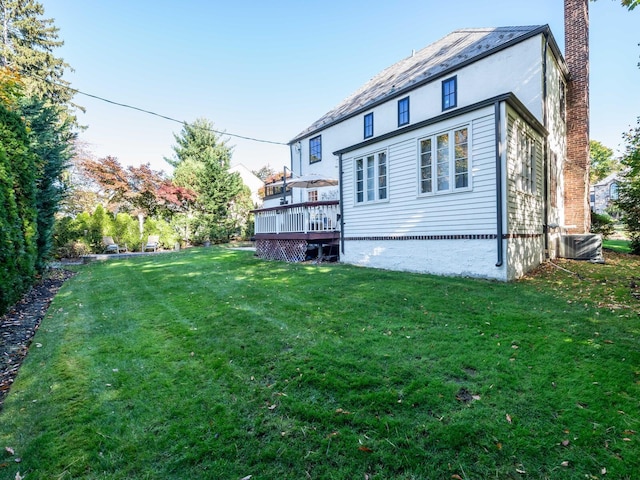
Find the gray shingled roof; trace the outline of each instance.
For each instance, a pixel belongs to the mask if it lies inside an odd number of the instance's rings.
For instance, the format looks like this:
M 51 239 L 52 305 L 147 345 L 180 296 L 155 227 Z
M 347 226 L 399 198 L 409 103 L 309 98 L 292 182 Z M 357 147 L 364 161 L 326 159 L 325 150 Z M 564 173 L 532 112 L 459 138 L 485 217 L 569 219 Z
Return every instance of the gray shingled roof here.
M 547 30 L 549 26 L 522 26 L 510 27 L 459 29 L 384 70 L 370 80 L 358 90 L 294 138 L 291 143 L 330 125 L 370 108 L 384 101 L 407 92 L 444 74 L 463 65 L 474 61 Z

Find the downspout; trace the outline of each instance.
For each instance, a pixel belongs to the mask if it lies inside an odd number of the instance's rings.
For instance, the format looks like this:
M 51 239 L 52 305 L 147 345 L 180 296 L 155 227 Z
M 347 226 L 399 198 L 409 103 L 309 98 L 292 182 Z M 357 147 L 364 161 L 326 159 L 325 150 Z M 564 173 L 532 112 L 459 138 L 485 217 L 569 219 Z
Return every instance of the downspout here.
M 549 149 L 548 134 L 544 136 L 543 151 L 543 170 L 544 174 L 543 185 L 543 222 L 544 250 L 546 258 L 550 258 L 549 251 L 549 229 L 548 225 L 549 215 L 549 177 L 550 173 L 549 166 Z M 548 108 L 547 104 L 548 98 L 547 71 L 547 56 L 549 37 L 547 31 L 544 35 L 545 40 L 544 44 L 543 57 L 543 124 L 548 133 Z
M 339 207 L 340 221 L 339 219 L 340 227 L 340 251 L 342 255 L 344 252 L 344 219 L 343 206 L 344 202 L 343 195 L 343 181 L 342 177 L 343 171 L 343 162 L 342 153 L 340 153 L 338 161 L 339 163 L 338 167 L 339 169 L 338 175 L 339 185 Z
M 502 140 L 501 117 L 501 109 L 500 102 L 495 102 L 494 106 L 495 124 L 496 162 L 496 208 L 497 256 L 497 260 L 496 267 L 500 267 L 504 264 L 503 259 L 504 254 L 503 249 L 503 206 L 502 183 Z

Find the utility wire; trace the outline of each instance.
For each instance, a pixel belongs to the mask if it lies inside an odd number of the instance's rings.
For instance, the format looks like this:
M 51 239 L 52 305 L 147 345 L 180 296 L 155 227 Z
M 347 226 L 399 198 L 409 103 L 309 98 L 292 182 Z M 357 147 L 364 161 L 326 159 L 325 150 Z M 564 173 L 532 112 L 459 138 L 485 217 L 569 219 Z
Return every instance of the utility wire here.
M 79 94 L 121 107 L 131 109 L 184 125 L 188 123 L 187 122 L 138 107 L 114 101 L 95 95 L 84 92 L 66 85 L 65 85 L 38 77 L 35 75 L 31 75 L 49 83 L 72 91 L 77 94 Z M 270 144 L 287 146 L 287 143 L 261 139 L 216 130 L 212 129 L 207 129 L 211 132 L 236 138 L 257 142 Z

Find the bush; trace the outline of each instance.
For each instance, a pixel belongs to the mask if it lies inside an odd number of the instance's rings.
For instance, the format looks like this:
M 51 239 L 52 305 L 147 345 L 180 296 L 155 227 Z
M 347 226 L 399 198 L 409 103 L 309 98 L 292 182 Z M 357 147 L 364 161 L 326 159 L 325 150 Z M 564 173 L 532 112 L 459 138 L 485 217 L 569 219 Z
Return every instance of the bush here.
M 604 214 L 599 214 L 591 211 L 591 233 L 601 234 L 605 239 L 612 235 L 615 231 L 614 224 L 613 220 L 608 215 Z

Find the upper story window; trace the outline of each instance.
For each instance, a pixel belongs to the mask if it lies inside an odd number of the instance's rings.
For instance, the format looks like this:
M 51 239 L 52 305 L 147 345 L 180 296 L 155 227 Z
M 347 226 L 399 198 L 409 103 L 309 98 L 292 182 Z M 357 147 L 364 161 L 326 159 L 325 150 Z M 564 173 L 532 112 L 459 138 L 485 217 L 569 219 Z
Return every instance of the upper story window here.
M 442 110 L 445 110 L 453 108 L 457 106 L 457 77 L 454 77 L 447 79 L 442 82 Z
M 314 163 L 318 162 L 322 160 L 322 149 L 321 136 L 317 136 L 309 140 L 309 163 Z
M 383 151 L 360 158 L 355 159 L 355 179 L 356 203 L 365 203 L 386 200 L 388 187 L 387 180 L 387 152 Z
M 438 192 L 447 192 L 469 188 L 469 161 L 468 128 L 464 127 L 429 137 L 420 140 L 420 193 L 424 194 Z
M 308 196 L 307 201 L 310 202 L 317 202 L 318 200 L 318 191 L 316 190 L 309 190 L 308 192 Z
M 406 97 L 398 101 L 398 127 L 409 124 L 410 120 L 410 110 L 409 97 Z
M 364 139 L 368 138 L 373 137 L 374 133 L 374 121 L 373 112 L 370 113 L 364 116 Z

